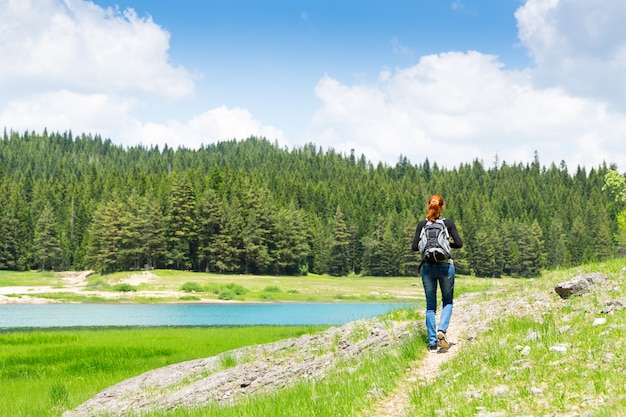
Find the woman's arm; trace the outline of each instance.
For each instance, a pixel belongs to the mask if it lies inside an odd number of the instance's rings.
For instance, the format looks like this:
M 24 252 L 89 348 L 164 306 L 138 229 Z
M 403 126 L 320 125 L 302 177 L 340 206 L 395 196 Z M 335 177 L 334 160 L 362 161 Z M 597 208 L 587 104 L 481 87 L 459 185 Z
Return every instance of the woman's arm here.
M 450 235 L 453 241 L 451 242 L 450 246 L 453 248 L 461 248 L 463 245 L 462 239 L 459 235 L 458 231 L 454 222 L 450 219 L 445 219 L 444 222 L 446 225 L 448 229 Z

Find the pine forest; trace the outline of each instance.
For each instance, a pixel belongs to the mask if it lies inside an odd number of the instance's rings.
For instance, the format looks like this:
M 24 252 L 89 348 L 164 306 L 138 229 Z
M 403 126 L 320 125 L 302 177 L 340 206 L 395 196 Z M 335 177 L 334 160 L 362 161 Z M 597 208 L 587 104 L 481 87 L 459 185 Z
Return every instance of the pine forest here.
M 428 160 L 415 164 L 400 155 L 395 165 L 369 162 L 364 156 L 346 155 L 310 144 L 288 150 L 262 138 L 218 142 L 195 150 L 136 146 L 127 148 L 97 136 L 63 133 L 5 132 L 0 144 L 0 270 L 93 270 L 103 273 L 125 270 L 161 268 L 232 274 L 300 275 L 310 273 L 335 275 L 416 276 L 420 258 L 410 249 L 417 222 L 425 217 L 428 196 L 440 193 L 446 200 L 445 217 L 455 220 L 465 247 L 452 253 L 458 273 L 485 277 L 534 277 L 543 269 L 565 267 L 624 255 L 618 225 L 619 205 L 603 187 L 605 176 L 613 167 L 604 165 L 589 170 L 579 167 L 570 173 L 564 162 L 542 166 L 538 154 L 530 165 L 494 160 L 488 167 L 478 159 L 447 170 Z

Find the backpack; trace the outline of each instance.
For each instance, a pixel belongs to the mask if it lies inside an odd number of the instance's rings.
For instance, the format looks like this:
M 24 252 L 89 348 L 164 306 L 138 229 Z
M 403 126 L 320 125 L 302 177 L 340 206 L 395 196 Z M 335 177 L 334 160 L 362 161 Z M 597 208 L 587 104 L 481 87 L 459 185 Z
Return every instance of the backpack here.
M 444 262 L 451 258 L 451 251 L 449 239 L 449 233 L 443 219 L 437 219 L 435 222 L 427 221 L 420 234 L 420 239 L 418 245 L 418 249 L 422 257 L 422 262 Z

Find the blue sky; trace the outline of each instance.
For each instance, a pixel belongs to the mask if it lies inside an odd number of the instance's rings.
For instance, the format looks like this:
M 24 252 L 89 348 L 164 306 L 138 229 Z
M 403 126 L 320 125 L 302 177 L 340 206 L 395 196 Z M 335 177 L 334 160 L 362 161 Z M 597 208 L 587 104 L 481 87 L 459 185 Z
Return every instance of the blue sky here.
M 415 164 L 428 160 L 450 168 L 478 159 L 490 166 L 496 160 L 529 163 L 537 150 L 542 165 L 565 161 L 571 173 L 578 165 L 594 167 L 605 161 L 626 170 L 626 77 L 626 32 L 621 29 L 626 15 L 626 3 L 621 0 L 571 0 L 253 1 L 43 0 L 0 0 L 0 125 L 11 131 L 44 130 L 98 133 L 116 143 L 196 147 L 217 141 L 262 136 L 289 148 L 309 143 L 377 161 L 394 164 L 402 154 Z

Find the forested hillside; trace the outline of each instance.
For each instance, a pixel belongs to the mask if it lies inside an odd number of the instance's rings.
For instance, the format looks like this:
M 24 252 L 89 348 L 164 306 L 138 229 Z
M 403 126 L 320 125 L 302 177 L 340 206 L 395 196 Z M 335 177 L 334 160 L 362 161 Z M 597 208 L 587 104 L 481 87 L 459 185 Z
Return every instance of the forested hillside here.
M 71 132 L 50 134 L 4 132 L 0 147 L 0 269 L 92 269 L 102 272 L 147 268 L 167 268 L 228 273 L 281 274 L 325 273 L 340 276 L 352 273 L 372 275 L 416 275 L 418 259 L 409 249 L 417 221 L 424 218 L 427 199 L 433 192 L 443 195 L 447 202 L 446 216 L 455 220 L 466 245 L 453 254 L 458 272 L 490 277 L 508 275 L 528 277 L 538 275 L 540 268 L 566 266 L 612 257 L 618 254 L 616 209 L 610 195 L 602 190 L 607 166 L 570 173 L 564 164 L 542 167 L 537 157 L 532 164 L 509 164 L 496 161 L 489 167 L 476 160 L 448 170 L 426 160 L 416 165 L 400 156 L 397 165 L 372 164 L 364 158 L 316 148 L 314 144 L 286 150 L 264 139 L 253 138 L 208 145 L 198 150 L 118 146 L 97 136 L 73 136 Z

